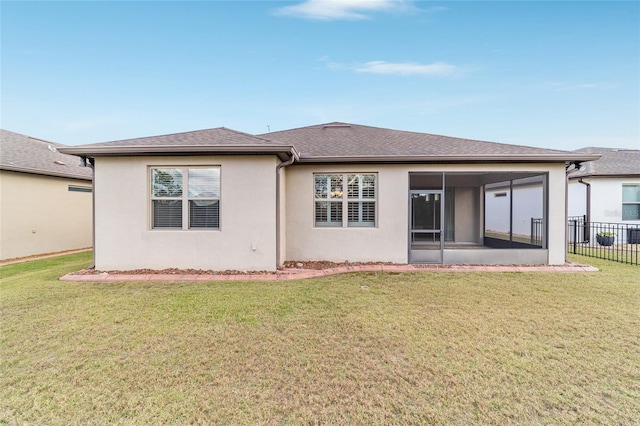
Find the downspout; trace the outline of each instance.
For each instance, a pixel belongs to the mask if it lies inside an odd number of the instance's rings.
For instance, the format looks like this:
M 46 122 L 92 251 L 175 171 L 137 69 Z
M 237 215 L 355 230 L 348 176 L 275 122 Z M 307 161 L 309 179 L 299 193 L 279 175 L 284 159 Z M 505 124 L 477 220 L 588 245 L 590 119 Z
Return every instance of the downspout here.
M 565 197 L 565 209 L 564 222 L 565 220 L 564 227 L 564 242 L 565 246 L 564 251 L 564 260 L 566 264 L 568 261 L 568 244 L 569 240 L 568 229 L 568 206 L 569 196 L 568 192 L 569 174 L 571 165 L 577 166 L 575 165 L 577 164 L 571 162 L 565 163 L 565 189 L 564 193 Z
M 95 193 L 96 189 L 95 180 L 95 169 L 94 165 L 95 159 L 91 159 L 90 157 L 81 157 L 81 164 L 84 164 L 85 167 L 91 168 L 92 172 L 92 264 L 87 269 L 95 269 L 96 259 L 95 251 L 96 251 L 96 226 L 95 199 L 96 201 Z
M 282 265 L 280 253 L 280 245 L 281 241 L 280 234 L 280 219 L 281 215 L 280 206 L 280 200 L 281 196 L 280 191 L 280 172 L 282 168 L 289 166 L 295 162 L 298 158 L 298 157 L 294 150 L 292 150 L 290 159 L 286 161 L 279 163 L 276 167 L 276 235 L 276 267 L 280 268 Z
M 565 215 L 564 233 L 565 235 L 565 247 L 564 251 L 565 263 L 568 262 L 568 243 L 569 239 L 568 232 L 568 226 L 567 222 L 568 218 L 568 206 L 569 196 L 568 191 L 569 173 L 574 170 L 570 170 L 571 166 L 573 165 L 575 169 L 578 169 L 580 162 L 571 162 L 565 163 Z
M 509 201 L 510 205 L 509 206 L 510 210 L 509 215 L 509 248 L 513 248 L 513 180 L 509 180 Z
M 590 221 L 591 199 L 591 184 L 583 181 L 582 177 L 578 179 L 578 182 L 586 186 L 586 209 L 584 229 L 583 236 L 585 242 L 588 242 L 590 238 Z

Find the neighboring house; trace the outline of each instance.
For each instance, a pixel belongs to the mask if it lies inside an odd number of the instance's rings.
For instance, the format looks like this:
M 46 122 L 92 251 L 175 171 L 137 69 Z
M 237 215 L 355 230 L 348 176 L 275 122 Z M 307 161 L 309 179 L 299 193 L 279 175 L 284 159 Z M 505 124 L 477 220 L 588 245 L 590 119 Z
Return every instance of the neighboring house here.
M 0 260 L 92 247 L 92 174 L 90 169 L 79 166 L 80 158 L 59 152 L 64 145 L 42 140 L 5 130 L 0 130 Z
M 466 264 L 561 264 L 565 262 L 566 215 L 566 165 L 596 159 L 597 155 L 510 145 L 342 123 L 331 123 L 255 136 L 221 128 L 64 148 L 63 152 L 86 157 L 95 167 L 95 263 L 100 270 L 186 268 L 221 270 L 274 270 L 286 260 Z M 540 181 L 542 210 L 526 213 L 541 220 L 541 236 L 536 243 L 519 241 L 511 235 L 486 233 L 485 187 L 503 182 L 518 182 L 523 179 Z M 513 208 L 502 220 L 512 224 L 518 219 Z
M 640 225 L 640 150 L 587 147 L 574 152 L 581 154 L 598 154 L 602 157 L 596 161 L 584 163 L 583 167 L 570 172 L 568 188 L 568 216 L 583 216 L 588 223 L 617 223 L 633 225 Z M 625 237 L 621 235 L 622 241 Z

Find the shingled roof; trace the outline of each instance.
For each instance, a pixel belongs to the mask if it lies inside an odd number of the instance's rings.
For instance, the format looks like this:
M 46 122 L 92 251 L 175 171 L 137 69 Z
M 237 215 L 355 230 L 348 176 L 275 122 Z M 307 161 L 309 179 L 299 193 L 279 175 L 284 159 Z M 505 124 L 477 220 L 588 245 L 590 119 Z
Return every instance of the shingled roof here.
M 287 159 L 294 155 L 295 150 L 291 145 L 276 143 L 269 140 L 223 127 L 216 128 L 146 137 L 83 145 L 62 149 L 66 153 L 93 157 L 98 156 L 125 155 L 200 154 L 212 153 L 235 154 L 276 154 L 282 159 Z
M 400 162 L 423 161 L 431 162 L 448 161 L 566 161 L 595 159 L 597 156 L 569 151 L 554 150 L 458 138 L 424 133 L 396 130 L 338 122 L 317 125 L 269 133 L 258 136 L 271 140 L 294 145 L 300 154 L 300 162 L 340 162 L 363 161 Z
M 88 180 L 92 180 L 92 173 L 91 169 L 79 166 L 80 161 L 78 157 L 59 152 L 65 145 L 35 138 L 6 130 L 0 129 L 0 170 L 12 171 L 42 175 Z
M 595 176 L 603 176 L 640 177 L 640 150 L 594 147 L 587 147 L 575 151 L 575 152 L 591 154 L 601 154 L 601 159 L 594 161 L 586 162 L 583 170 L 577 170 L 569 175 L 570 179 Z
M 131 139 L 64 148 L 61 152 L 92 157 L 120 155 L 146 155 L 229 154 L 276 154 L 283 160 L 293 157 L 300 163 L 311 162 L 337 163 L 342 162 L 383 162 L 387 163 L 404 162 L 548 162 L 587 161 L 600 158 L 594 154 L 555 150 L 466 139 L 422 133 L 396 130 L 336 122 L 270 133 L 256 136 L 222 127 L 211 129 Z

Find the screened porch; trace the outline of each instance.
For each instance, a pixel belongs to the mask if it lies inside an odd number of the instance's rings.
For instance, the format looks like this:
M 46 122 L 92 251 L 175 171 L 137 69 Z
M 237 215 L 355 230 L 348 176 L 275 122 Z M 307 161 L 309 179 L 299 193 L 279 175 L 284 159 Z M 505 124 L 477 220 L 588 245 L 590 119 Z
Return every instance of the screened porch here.
M 475 264 L 544 264 L 548 262 L 547 241 L 547 207 L 548 203 L 547 174 L 538 172 L 479 172 L 465 173 L 411 172 L 409 176 L 409 214 L 408 247 L 410 263 Z

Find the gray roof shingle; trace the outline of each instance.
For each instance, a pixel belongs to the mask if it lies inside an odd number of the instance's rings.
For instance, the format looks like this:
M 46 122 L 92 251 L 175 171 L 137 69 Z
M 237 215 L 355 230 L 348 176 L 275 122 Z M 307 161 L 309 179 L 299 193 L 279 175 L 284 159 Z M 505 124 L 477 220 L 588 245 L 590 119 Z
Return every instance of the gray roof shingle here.
M 548 161 L 559 162 L 579 160 L 583 161 L 596 159 L 597 155 L 481 141 L 344 123 L 335 122 L 270 133 L 256 136 L 222 127 L 211 129 L 101 143 L 65 148 L 63 152 L 72 154 L 93 156 L 116 155 L 210 153 L 242 153 L 246 154 L 275 153 L 283 160 L 299 154 L 299 162 L 444 162 L 448 161 L 463 162 L 494 161 Z
M 490 157 L 494 159 L 511 159 L 515 157 L 532 158 L 555 157 L 555 161 L 565 157 L 570 160 L 577 156 L 572 152 L 458 138 L 424 133 L 396 130 L 337 122 L 324 124 L 263 134 L 258 136 L 268 139 L 294 145 L 300 153 L 301 159 L 330 159 L 355 157 L 372 159 L 376 157 L 392 159 L 410 157 L 430 159 L 441 161 L 447 158 L 472 161 Z
M 5 170 L 52 176 L 65 177 L 86 180 L 92 180 L 92 172 L 90 168 L 79 166 L 80 160 L 77 156 L 65 154 L 57 151 L 67 146 L 62 144 L 39 139 L 6 130 L 0 128 L 0 169 Z
M 640 150 L 625 149 L 617 148 L 587 147 L 575 151 L 575 152 L 591 154 L 600 154 L 601 158 L 595 161 L 586 162 L 584 170 L 575 171 L 569 175 L 570 179 L 591 176 L 640 176 Z
M 245 133 L 223 127 L 153 136 L 144 137 L 121 140 L 92 144 L 83 145 L 82 148 L 118 146 L 177 146 L 181 145 L 196 146 L 223 145 L 275 145 L 271 141 Z
M 223 127 L 209 129 L 122 140 L 91 144 L 66 148 L 62 152 L 73 154 L 90 156 L 115 155 L 168 154 L 173 153 L 180 154 L 191 153 L 195 154 L 210 153 L 242 153 L 247 154 L 270 153 L 279 155 L 282 159 L 286 159 L 293 155 L 294 148 L 289 145 L 276 143 L 269 140 Z

